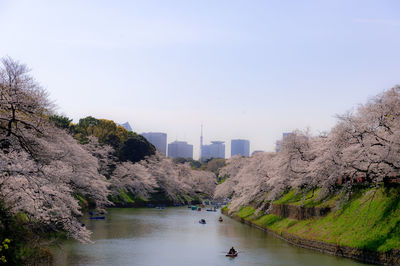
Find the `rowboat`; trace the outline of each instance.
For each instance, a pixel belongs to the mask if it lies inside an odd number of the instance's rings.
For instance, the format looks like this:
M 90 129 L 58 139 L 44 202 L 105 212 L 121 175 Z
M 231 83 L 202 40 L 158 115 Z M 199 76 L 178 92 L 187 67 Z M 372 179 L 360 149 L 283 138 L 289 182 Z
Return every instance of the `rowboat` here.
M 225 255 L 228 257 L 236 257 L 238 254 L 238 252 L 236 252 L 232 254 L 228 253 Z
M 92 220 L 106 219 L 105 218 L 105 216 L 93 216 L 89 218 Z

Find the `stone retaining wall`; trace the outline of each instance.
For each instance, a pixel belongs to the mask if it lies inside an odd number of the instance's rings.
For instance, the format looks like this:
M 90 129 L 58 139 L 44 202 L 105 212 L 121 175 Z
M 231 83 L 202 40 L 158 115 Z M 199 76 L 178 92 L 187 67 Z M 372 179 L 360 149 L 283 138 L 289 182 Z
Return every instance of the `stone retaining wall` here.
M 271 204 L 271 207 L 268 213 L 276 215 L 280 217 L 301 220 L 309 219 L 315 217 L 320 217 L 324 216 L 329 213 L 331 209 L 328 207 L 320 208 L 322 207 L 307 207 L 291 205 L 283 204 Z

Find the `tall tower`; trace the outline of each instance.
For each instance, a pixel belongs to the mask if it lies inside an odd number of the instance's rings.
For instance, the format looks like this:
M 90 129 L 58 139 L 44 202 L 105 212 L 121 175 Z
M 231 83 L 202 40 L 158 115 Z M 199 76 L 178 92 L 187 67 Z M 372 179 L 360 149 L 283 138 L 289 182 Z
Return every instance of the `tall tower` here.
M 202 152 L 203 154 L 203 126 L 201 123 L 201 129 L 200 144 L 200 156 L 199 160 L 201 161 L 203 156 Z

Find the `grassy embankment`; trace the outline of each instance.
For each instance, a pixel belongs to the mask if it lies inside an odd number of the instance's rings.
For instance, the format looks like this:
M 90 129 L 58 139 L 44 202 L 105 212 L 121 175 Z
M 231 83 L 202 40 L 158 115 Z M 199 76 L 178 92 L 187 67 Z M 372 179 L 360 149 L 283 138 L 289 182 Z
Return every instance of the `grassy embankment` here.
M 243 207 L 236 213 L 236 215 L 255 224 L 279 233 L 286 232 L 302 238 L 321 241 L 337 245 L 346 246 L 369 250 L 373 251 L 384 252 L 394 249 L 400 249 L 400 199 L 399 194 L 400 190 L 395 188 L 387 189 L 382 188 L 378 189 L 360 189 L 354 193 L 348 201 L 340 203 L 341 195 L 336 195 L 322 201 L 316 201 L 319 190 L 315 192 L 313 196 L 312 191 L 305 195 L 292 190 L 279 199 L 273 202 L 275 204 L 285 204 L 309 207 L 322 207 L 331 206 L 333 209 L 327 216 L 304 220 L 299 220 L 279 217 L 271 214 L 256 213 L 255 209 L 249 206 Z

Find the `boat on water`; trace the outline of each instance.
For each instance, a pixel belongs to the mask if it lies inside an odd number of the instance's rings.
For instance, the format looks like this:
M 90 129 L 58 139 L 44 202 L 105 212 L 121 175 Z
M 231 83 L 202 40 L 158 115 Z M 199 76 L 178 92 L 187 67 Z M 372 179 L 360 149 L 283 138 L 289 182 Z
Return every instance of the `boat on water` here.
M 215 209 L 206 209 L 206 211 L 214 212 L 218 211 Z
M 191 210 L 197 210 L 197 206 L 193 205 L 191 208 Z
M 201 210 L 200 206 L 198 209 L 197 207 L 197 211 L 201 211 Z
M 92 220 L 101 220 L 105 219 L 105 212 L 101 210 L 99 211 L 89 211 L 91 221 Z
M 200 222 L 198 223 L 202 224 L 206 224 L 206 223 L 205 219 L 202 219 L 198 221 Z
M 221 217 L 219 217 L 218 221 L 221 222 L 223 222 L 223 218 Z
M 238 253 L 239 252 L 234 252 L 236 253 L 227 253 L 226 256 L 229 257 L 237 257 Z
M 91 216 L 90 219 L 93 220 L 105 219 L 105 216 Z

